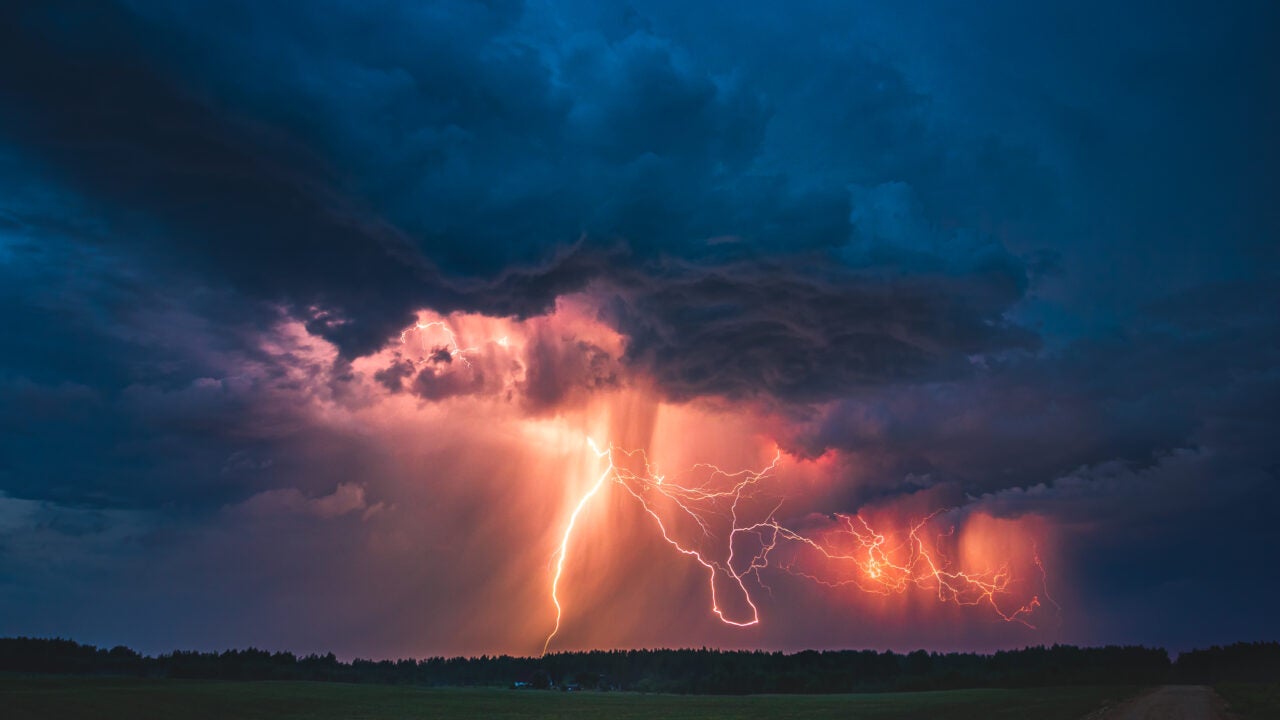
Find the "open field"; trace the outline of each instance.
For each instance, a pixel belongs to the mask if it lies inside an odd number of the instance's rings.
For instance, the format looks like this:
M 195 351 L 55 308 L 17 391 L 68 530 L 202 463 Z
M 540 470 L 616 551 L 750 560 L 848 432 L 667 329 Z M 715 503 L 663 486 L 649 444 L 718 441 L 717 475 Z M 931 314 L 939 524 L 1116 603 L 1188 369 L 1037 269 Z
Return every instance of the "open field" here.
M 1232 713 L 1248 720 L 1269 720 L 1280 717 L 1280 683 L 1232 683 L 1215 686 L 1215 690 L 1226 700 L 1229 709 Z
M 1004 718 L 1073 719 L 1137 693 L 1138 688 L 1114 687 L 1043 688 L 1019 690 L 967 690 L 913 693 L 806 696 L 689 696 L 623 693 L 572 693 L 486 689 L 423 689 L 415 687 L 297 682 L 235 682 L 27 676 L 0 676 L 0 706 L 9 720 L 80 720 L 128 717 L 134 720 L 171 720 L 300 718 L 368 720 L 420 718 L 651 718 L 696 719 L 727 718 L 955 719 Z

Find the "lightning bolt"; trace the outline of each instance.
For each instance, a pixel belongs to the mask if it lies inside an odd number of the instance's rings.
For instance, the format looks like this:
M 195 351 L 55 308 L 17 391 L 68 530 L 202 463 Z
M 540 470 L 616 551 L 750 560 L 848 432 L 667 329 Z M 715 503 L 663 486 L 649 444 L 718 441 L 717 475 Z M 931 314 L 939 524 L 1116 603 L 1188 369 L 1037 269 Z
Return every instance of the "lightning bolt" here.
M 609 464 L 592 486 L 581 498 L 574 509 L 566 525 L 557 554 L 550 594 L 556 609 L 556 617 L 554 627 L 546 639 L 542 653 L 546 653 L 551 641 L 558 632 L 561 624 L 563 609 L 558 596 L 558 590 L 571 537 L 579 516 L 592 497 L 596 495 L 608 480 L 614 469 L 610 451 L 600 451 L 593 440 L 588 437 L 588 444 L 598 457 L 610 456 Z
M 400 333 L 400 343 L 405 345 L 409 331 L 416 330 L 420 332 L 432 329 L 438 329 L 448 338 L 444 348 L 450 358 L 459 360 L 468 367 L 472 366 L 467 355 L 478 351 L 477 347 L 470 347 L 464 348 L 459 345 L 456 335 L 452 328 L 445 321 L 435 321 L 423 322 L 419 321 L 412 328 L 407 328 Z M 425 351 L 429 349 L 425 335 L 422 339 L 422 349 Z M 505 347 L 507 338 L 497 341 Z
M 616 486 L 639 505 L 666 544 L 705 570 L 712 617 L 727 625 L 742 628 L 760 625 L 762 616 L 754 594 L 757 587 L 769 591 L 762 572 L 780 572 L 830 588 L 849 588 L 880 595 L 902 594 L 914 588 L 932 592 L 939 602 L 965 606 L 988 605 L 1000 619 L 1033 627 L 1030 618 L 1044 602 L 1061 610 L 1048 591 L 1047 573 L 1033 545 L 1034 562 L 1040 573 L 1042 591 L 1021 604 L 1007 602 L 1015 579 L 1007 564 L 979 571 L 955 568 L 942 549 L 956 533 L 953 526 L 929 539 L 930 529 L 949 509 L 936 510 L 894 534 L 879 531 L 861 514 L 831 514 L 829 527 L 806 531 L 782 524 L 777 517 L 785 498 L 769 494 L 767 486 L 783 456 L 777 448 L 771 461 L 759 470 L 728 471 L 702 462 L 673 477 L 664 476 L 643 450 L 627 450 L 610 443 L 602 447 L 588 436 L 585 443 L 604 468 L 572 507 L 555 552 L 549 591 L 556 618 L 541 650 L 545 656 L 565 622 L 565 602 L 562 597 L 565 569 L 582 514 L 607 487 Z M 424 352 L 443 353 L 471 368 L 469 355 L 480 352 L 477 347 L 462 347 L 454 330 L 444 320 L 420 321 L 400 333 L 401 344 L 408 343 L 410 332 L 419 331 Z M 429 345 L 428 331 L 444 336 L 444 345 Z M 508 335 L 493 341 L 503 348 L 509 347 Z M 724 593 L 734 596 L 732 607 L 726 607 Z
M 624 450 L 611 444 L 602 449 L 590 438 L 588 444 L 598 458 L 607 460 L 607 466 L 577 503 L 561 535 L 550 592 L 556 611 L 555 625 L 543 644 L 545 655 L 563 623 L 564 607 L 560 595 L 565 563 L 579 516 L 590 501 L 610 482 L 621 487 L 654 522 L 659 535 L 679 554 L 689 557 L 707 571 L 711 613 L 722 623 L 740 628 L 760 624 L 760 612 L 753 596 L 752 584 L 768 589 L 760 575 L 768 567 L 832 588 L 853 587 L 865 592 L 887 595 L 904 593 L 912 587 L 932 590 L 939 601 L 964 606 L 989 605 L 1000 619 L 1034 628 L 1028 617 L 1042 605 L 1039 594 L 1013 608 L 1002 603 L 1014 579 L 1007 565 L 984 571 L 955 570 L 939 549 L 943 539 L 954 535 L 954 526 L 938 536 L 934 544 L 925 541 L 925 529 L 946 510 L 939 510 L 909 524 L 903 540 L 894 544 L 860 515 L 834 514 L 837 528 L 813 536 L 780 524 L 776 517 L 783 500 L 777 499 L 761 519 L 748 523 L 740 517 L 741 506 L 755 495 L 776 469 L 782 454 L 780 450 L 763 470 L 728 472 L 709 464 L 695 465 L 692 470 L 707 473 L 706 481 L 689 486 L 663 476 L 642 450 Z M 726 516 L 729 524 L 722 558 L 677 539 L 659 510 L 659 502 L 669 503 L 676 514 L 692 520 L 706 540 L 715 541 L 714 518 Z M 834 577 L 797 568 L 795 564 L 772 560 L 775 551 L 783 542 L 838 567 Z M 722 607 L 716 580 L 727 581 L 746 609 L 742 615 L 732 616 Z M 756 550 L 745 557 L 737 555 L 738 538 L 747 534 L 756 538 Z M 1056 607 L 1048 593 L 1043 564 L 1035 551 L 1035 563 L 1041 572 L 1045 598 Z

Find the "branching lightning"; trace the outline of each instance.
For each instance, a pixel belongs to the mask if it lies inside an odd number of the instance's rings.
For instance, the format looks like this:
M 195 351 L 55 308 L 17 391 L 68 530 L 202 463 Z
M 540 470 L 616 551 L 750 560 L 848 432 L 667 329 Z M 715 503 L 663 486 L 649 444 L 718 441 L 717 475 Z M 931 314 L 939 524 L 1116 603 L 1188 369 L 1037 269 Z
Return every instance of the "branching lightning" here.
M 565 603 L 562 596 L 567 561 L 584 513 L 602 491 L 614 487 L 636 501 L 664 541 L 678 554 L 690 559 L 705 571 L 712 615 L 727 626 L 748 627 L 761 624 L 757 590 L 771 591 L 764 578 L 766 572 L 782 573 L 835 589 L 847 588 L 880 595 L 902 594 L 914 589 L 933 593 L 939 602 L 963 606 L 989 606 L 997 618 L 1031 627 L 1030 618 L 1044 601 L 1055 607 L 1038 551 L 1031 547 L 1043 590 L 1022 604 L 1011 601 L 1014 577 L 1007 563 L 979 570 L 957 568 L 944 549 L 954 545 L 955 527 L 936 534 L 933 528 L 948 511 L 939 510 L 911 522 L 896 533 L 882 531 L 862 514 L 831 514 L 823 521 L 784 525 L 778 518 L 784 499 L 770 482 L 783 457 L 779 449 L 763 469 L 730 472 L 710 464 L 698 464 L 674 477 L 664 476 L 644 450 L 621 448 L 611 443 L 601 446 L 588 437 L 586 444 L 603 467 L 575 503 L 561 532 L 553 558 L 549 595 L 555 610 L 554 626 L 544 640 L 543 653 L 547 652 L 565 622 Z M 408 344 L 410 333 L 417 332 L 422 351 L 435 362 L 453 362 L 471 369 L 470 357 L 481 349 L 461 346 L 453 329 L 443 320 L 420 321 L 400 334 L 401 344 Z M 500 348 L 510 348 L 508 335 L 494 341 Z
M 453 330 L 448 324 L 442 321 L 434 321 L 424 322 L 418 321 L 413 328 L 408 328 L 400 333 L 400 344 L 406 344 L 408 332 L 415 330 L 421 333 L 428 330 L 437 329 L 448 339 L 444 345 L 433 348 L 429 347 L 425 335 L 422 339 L 423 350 L 433 350 L 432 356 L 439 352 L 449 361 L 456 359 L 461 361 L 466 366 L 471 367 L 468 354 L 479 351 L 474 347 L 461 347 Z M 505 337 L 497 341 L 505 347 L 506 341 Z
M 920 587 L 934 592 L 939 601 L 964 606 L 988 605 L 1000 619 L 1033 627 L 1028 618 L 1042 603 L 1038 594 L 1021 605 L 1002 603 L 1014 579 L 1007 565 L 981 571 L 955 570 L 940 549 L 942 538 L 953 536 L 953 527 L 930 543 L 924 538 L 931 523 L 945 511 L 939 510 L 909 525 L 902 539 L 895 542 L 877 530 L 861 515 L 832 515 L 837 527 L 809 535 L 781 524 L 776 517 L 783 500 L 766 501 L 762 518 L 750 522 L 742 518 L 742 505 L 760 501 L 761 484 L 777 469 L 781 452 L 762 470 L 730 472 L 702 463 L 691 470 L 707 474 L 703 483 L 685 485 L 663 476 L 642 450 L 627 450 L 610 445 L 603 449 L 588 439 L 592 451 L 608 465 L 576 505 L 562 533 L 549 593 L 556 610 L 555 626 L 544 642 L 544 655 L 562 625 L 564 607 L 559 595 L 565 564 L 579 516 L 589 501 L 611 482 L 630 495 L 653 520 L 659 533 L 677 552 L 692 559 L 707 571 L 711 613 L 728 626 L 747 627 L 760 624 L 760 613 L 752 592 L 756 586 L 767 589 L 760 572 L 770 568 L 832 588 L 852 587 L 865 592 L 889 595 Z M 707 545 L 715 546 L 717 520 L 728 523 L 718 555 L 675 537 L 670 525 L 683 516 L 697 526 Z M 722 607 L 717 580 L 725 583 L 738 596 L 744 610 L 734 617 Z M 819 560 L 820 569 L 806 570 L 799 566 L 802 551 Z M 796 551 L 787 562 L 776 557 L 784 544 Z M 739 553 L 740 537 L 754 542 L 751 552 Z M 667 505 L 671 513 L 665 521 L 659 505 Z M 1034 563 L 1044 572 L 1037 552 Z M 1056 606 L 1045 590 L 1046 600 Z

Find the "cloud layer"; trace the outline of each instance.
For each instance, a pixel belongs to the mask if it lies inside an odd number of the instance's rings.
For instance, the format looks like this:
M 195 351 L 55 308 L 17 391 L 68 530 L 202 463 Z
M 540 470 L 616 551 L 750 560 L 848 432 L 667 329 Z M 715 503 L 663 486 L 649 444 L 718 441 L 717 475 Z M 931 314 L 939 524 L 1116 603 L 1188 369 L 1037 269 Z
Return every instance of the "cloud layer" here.
M 685 4 L 329 2 L 309 5 L 50 2 L 0 12 L 0 489 L 0 632 L 72 634 L 87 642 L 128 642 L 126 617 L 160 650 L 172 643 L 267 643 L 368 654 L 531 650 L 546 626 L 542 576 L 561 520 L 589 473 L 565 437 L 617 431 L 680 466 L 709 461 L 754 467 L 782 449 L 790 519 L 878 509 L 905 516 L 953 506 L 958 527 L 1013 524 L 1048 543 L 1064 619 L 1040 636 L 914 606 L 834 610 L 850 630 L 839 643 L 978 647 L 1040 641 L 1208 643 L 1278 630 L 1254 598 L 1277 582 L 1256 572 L 1273 542 L 1280 328 L 1275 323 L 1279 82 L 1272 62 L 1274 8 L 1165 6 L 1153 13 L 1107 7 L 955 9 L 921 2 L 886 8 L 744 6 L 730 14 Z M 804 618 L 841 600 L 780 589 L 770 629 L 743 636 L 704 626 L 698 576 L 675 563 L 637 566 L 660 543 L 624 505 L 605 504 L 617 536 L 583 559 L 601 615 L 582 619 L 568 642 L 630 645 L 686 642 L 793 647 L 835 640 Z M 664 630 L 633 604 L 637 586 L 677 618 Z M 896 619 L 875 631 L 862 612 Z M 167 637 L 171 625 L 214 629 Z M 445 569 L 446 547 L 469 561 Z M 251 604 L 242 621 L 226 607 Z

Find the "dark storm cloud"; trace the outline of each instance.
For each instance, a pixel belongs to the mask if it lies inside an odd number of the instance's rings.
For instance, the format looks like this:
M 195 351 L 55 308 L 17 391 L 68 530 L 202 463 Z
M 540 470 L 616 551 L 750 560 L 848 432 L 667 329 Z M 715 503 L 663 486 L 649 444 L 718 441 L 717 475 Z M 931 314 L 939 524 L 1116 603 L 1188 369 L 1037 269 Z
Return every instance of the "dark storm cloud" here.
M 84 2 L 6 3 L 0 11 L 0 582 L 0 611 L 60 607 L 65 618 L 97 604 L 109 566 L 140 573 L 157 547 L 175 547 L 169 568 L 195 588 L 208 580 L 185 562 L 194 527 L 214 526 L 214 536 L 287 576 L 310 522 L 331 521 L 355 533 L 393 487 L 418 487 L 415 469 L 387 470 L 384 449 L 357 429 L 320 426 L 305 408 L 315 394 L 355 408 L 366 400 L 350 363 L 392 342 L 420 308 L 536 318 L 567 293 L 584 291 L 625 342 L 619 358 L 582 339 L 537 334 L 523 357 L 522 411 L 539 415 L 635 373 L 655 378 L 669 398 L 757 402 L 786 420 L 782 444 L 804 456 L 837 450 L 832 510 L 922 490 L 1001 515 L 1044 514 L 1067 528 L 1079 613 L 1096 619 L 1094 641 L 1219 642 L 1275 631 L 1273 613 L 1251 598 L 1224 620 L 1223 597 L 1273 598 L 1277 589 L 1259 549 L 1274 546 L 1280 347 L 1275 315 L 1280 149 L 1275 4 L 1162 3 L 1157 6 L 891 3 L 876 6 L 653 3 L 565 3 L 254 3 Z M 435 401 L 502 393 L 505 368 L 437 356 L 398 359 L 371 377 L 378 387 Z M 301 338 L 278 339 L 276 329 L 293 318 L 341 350 L 338 364 L 318 362 Z M 342 637 L 358 645 L 366 606 L 344 608 Z M 237 525 L 271 510 L 288 514 L 285 530 Z M 361 567 L 360 548 L 333 534 L 324 547 Z M 273 595 L 241 626 L 271 632 Z M 408 559 L 422 557 L 404 533 L 383 540 Z M 216 591 L 192 600 L 214 618 L 225 604 Z M 237 562 L 206 547 L 194 555 L 223 569 Z M 324 568 L 315 563 L 299 582 L 319 592 Z M 415 588 L 398 590 L 417 618 Z M 54 558 L 80 572 L 41 569 Z
M 599 281 L 607 292 L 619 286 L 622 329 L 635 332 L 629 358 L 653 370 L 675 395 L 767 393 L 806 400 L 866 382 L 952 373 L 962 355 L 1028 343 L 1027 331 L 1015 332 L 1000 318 L 1026 287 L 1020 261 L 1005 253 L 999 267 L 937 278 L 928 249 L 915 249 L 924 266 L 875 255 L 849 255 L 855 232 L 848 179 L 791 176 L 785 164 L 770 159 L 764 129 L 773 116 L 769 101 L 739 77 L 707 73 L 685 50 L 642 30 L 608 41 L 594 33 L 544 38 L 519 29 L 520 7 L 358 8 L 337 4 L 303 18 L 281 8 L 142 5 L 41 6 L 11 11 L 3 44 L 9 136 L 93 202 L 116 224 L 112 241 L 130 244 L 160 271 L 174 266 L 287 308 L 350 357 L 374 350 L 408 323 L 415 307 L 524 315 L 545 311 L 557 295 Z M 872 170 L 920 139 L 918 133 L 887 137 L 887 149 L 864 144 L 886 127 L 920 125 L 919 104 L 889 70 L 857 57 L 858 67 L 887 89 L 859 107 L 880 119 L 851 133 Z M 706 332 L 680 325 L 706 311 L 721 319 Z M 366 27 L 377 42 L 339 42 L 353 25 Z M 741 353 L 744 341 L 762 343 L 749 362 L 720 363 Z M 725 380 L 708 383 L 704 357 L 713 358 Z M 777 322 L 779 308 L 805 320 L 803 328 Z M 849 142 L 832 132 L 827 139 L 850 153 Z M 820 263 L 832 268 L 819 279 L 808 272 Z
M 33 156 L 51 166 L 117 224 L 111 242 L 130 244 L 159 258 L 153 270 L 176 264 L 183 270 L 213 270 L 215 282 L 225 282 L 262 298 L 295 305 L 310 318 L 314 330 L 356 351 L 378 347 L 394 326 L 408 323 L 402 299 L 388 304 L 384 297 L 425 292 L 431 285 L 430 275 L 390 230 L 359 219 L 344 209 L 345 203 L 325 190 L 319 167 L 281 136 L 274 137 L 217 114 L 165 75 L 161 60 L 148 50 L 141 20 L 111 5 L 11 7 L 3 25 L 3 88 L 9 106 L 5 126 Z M 137 222 L 123 216 L 138 210 L 148 217 Z M 368 282 L 374 277 L 386 293 L 373 292 Z M 364 284 L 339 282 L 339 277 L 364 278 Z M 344 316 L 360 313 L 360 323 Z
M 554 336 L 552 331 L 542 327 L 534 336 L 525 358 L 526 375 L 521 387 L 526 407 L 535 412 L 553 410 L 562 404 L 575 392 L 597 390 L 619 385 L 620 369 L 616 359 L 605 350 L 588 341 Z
M 794 400 L 821 400 L 862 387 L 961 375 L 967 370 L 969 355 L 1035 346 L 1035 336 L 1002 320 L 1003 311 L 1020 296 L 1024 279 L 1020 268 L 997 266 L 961 277 L 915 272 L 899 278 L 828 270 L 823 257 L 780 262 L 735 262 L 713 267 L 668 264 L 662 272 L 640 278 L 617 294 L 618 300 L 610 309 L 618 326 L 629 336 L 628 360 L 647 369 L 678 397 L 709 395 L 740 397 L 767 395 Z
M 1270 309 L 1280 301 L 1275 279 L 1201 286 L 1147 305 L 1139 325 L 1104 336 L 1078 340 L 1047 356 L 1018 353 L 983 360 L 971 375 L 959 381 L 921 384 L 908 388 L 883 387 L 840 400 L 794 425 L 792 442 L 798 451 L 815 456 L 830 447 L 852 452 L 872 467 L 890 492 L 902 476 L 927 477 L 931 483 L 954 483 L 974 496 L 1002 488 L 1035 485 L 1091 464 L 1115 461 L 1142 468 L 1176 448 L 1203 447 L 1265 467 L 1270 445 L 1263 438 L 1280 430 L 1272 401 L 1280 391 L 1280 334 Z M 875 492 L 876 481 L 869 477 L 855 493 Z

